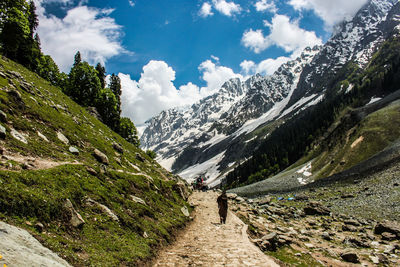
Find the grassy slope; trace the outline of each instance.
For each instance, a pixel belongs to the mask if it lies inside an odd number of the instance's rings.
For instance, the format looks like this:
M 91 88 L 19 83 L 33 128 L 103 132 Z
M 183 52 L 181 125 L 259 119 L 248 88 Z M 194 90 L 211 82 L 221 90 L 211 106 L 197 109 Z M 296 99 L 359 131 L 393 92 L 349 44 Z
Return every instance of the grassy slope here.
M 19 72 L 27 82 L 32 84 L 31 92 L 24 91 L 19 85 L 22 79 L 0 77 L 0 109 L 7 114 L 7 121 L 0 124 L 7 129 L 6 139 L 0 140 L 0 146 L 10 154 L 58 161 L 79 162 L 79 164 L 67 164 L 44 170 L 24 170 L 19 163 L 2 158 L 0 169 L 0 219 L 20 226 L 28 230 L 51 249 L 75 265 L 115 266 L 120 264 L 133 265 L 145 262 L 155 253 L 155 248 L 171 240 L 173 230 L 183 226 L 187 219 L 180 210 L 186 203 L 173 188 L 177 179 L 149 158 L 140 150 L 133 146 L 96 119 L 53 86 L 33 73 L 13 62 L 3 58 L 0 62 L 0 70 L 5 73 L 10 70 Z M 70 199 L 74 207 L 82 216 L 86 223 L 81 230 L 68 225 L 63 204 L 66 199 Z M 114 221 L 96 206 L 89 206 L 84 203 L 87 197 L 107 206 L 118 216 L 119 222 Z M 106 154 L 110 161 L 108 166 L 102 165 L 93 157 L 92 152 L 96 148 Z M 79 155 L 73 155 L 68 150 L 69 146 L 61 142 L 57 137 L 58 130 L 69 139 L 71 145 L 79 149 Z M 15 139 L 10 135 L 11 127 L 25 135 L 28 145 Z M 22 102 L 6 92 L 12 88 L 13 83 L 22 96 Z M 112 146 L 113 141 L 121 144 L 125 151 L 122 155 L 117 153 Z M 141 198 L 148 204 L 144 205 L 131 200 L 130 194 Z M 44 223 L 44 231 L 40 234 L 33 225 L 38 222 Z M 95 169 L 98 174 L 94 175 L 87 171 L 87 166 Z M 38 131 L 47 137 L 48 142 L 38 136 Z M 131 174 L 140 172 L 151 176 Z M 138 152 L 145 161 L 139 159 Z
M 326 177 L 340 172 L 350 168 L 378 153 L 397 140 L 400 136 L 400 102 L 396 101 L 390 105 L 369 115 L 353 128 L 342 134 L 335 140 L 330 140 L 331 144 L 336 144 L 319 155 L 315 160 L 313 164 L 313 173 L 318 172 L 318 177 Z

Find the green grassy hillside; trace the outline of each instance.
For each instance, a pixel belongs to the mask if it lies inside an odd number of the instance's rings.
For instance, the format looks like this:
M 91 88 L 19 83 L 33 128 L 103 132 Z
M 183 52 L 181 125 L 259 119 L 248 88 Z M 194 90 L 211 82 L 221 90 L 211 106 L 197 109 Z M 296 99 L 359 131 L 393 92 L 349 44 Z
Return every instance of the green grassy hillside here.
M 329 140 L 329 144 L 317 158 L 313 161 L 313 173 L 318 173 L 318 177 L 326 177 L 348 169 L 380 152 L 387 147 L 400 138 L 400 101 L 395 101 L 390 105 L 368 115 L 358 124 L 344 132 L 339 132 L 337 136 Z
M 150 259 L 161 245 L 171 241 L 174 230 L 183 226 L 187 219 L 180 209 L 187 205 L 182 193 L 186 189 L 178 179 L 163 169 L 143 152 L 116 134 L 61 92 L 61 90 L 19 65 L 2 57 L 0 61 L 0 133 L 0 152 L 2 156 L 0 163 L 0 219 L 27 229 L 45 245 L 76 266 L 94 266 L 141 265 Z M 108 159 L 102 159 L 94 154 L 95 149 L 104 153 Z

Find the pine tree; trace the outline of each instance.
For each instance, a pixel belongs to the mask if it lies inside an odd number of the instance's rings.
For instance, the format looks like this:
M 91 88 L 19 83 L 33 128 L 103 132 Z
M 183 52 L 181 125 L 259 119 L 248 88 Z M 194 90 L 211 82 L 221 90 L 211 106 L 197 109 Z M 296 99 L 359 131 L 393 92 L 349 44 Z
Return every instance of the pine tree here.
M 121 87 L 121 81 L 119 77 L 113 73 L 111 76 L 110 83 L 110 88 L 111 90 L 114 94 L 117 100 L 117 109 L 119 114 L 121 114 L 121 92 L 122 94 Z
M 75 54 L 74 58 L 74 62 L 73 67 L 74 67 L 80 64 L 82 61 L 81 55 L 79 51 Z
M 33 39 L 34 33 L 35 31 L 38 26 L 39 22 L 38 17 L 36 13 L 36 7 L 33 0 L 29 2 L 29 14 L 28 18 L 30 31 L 31 36 Z
M 97 72 L 94 67 L 90 66 L 87 62 L 81 62 L 79 51 L 75 56 L 75 62 L 69 74 L 68 83 L 66 93 L 75 101 L 79 104 L 83 106 L 94 106 L 100 90 L 101 90 L 101 86 L 100 81 L 97 75 Z
M 98 73 L 98 77 L 100 81 L 101 85 L 101 88 L 105 88 L 105 84 L 106 72 L 104 65 L 103 67 L 99 62 L 96 66 L 96 69 Z

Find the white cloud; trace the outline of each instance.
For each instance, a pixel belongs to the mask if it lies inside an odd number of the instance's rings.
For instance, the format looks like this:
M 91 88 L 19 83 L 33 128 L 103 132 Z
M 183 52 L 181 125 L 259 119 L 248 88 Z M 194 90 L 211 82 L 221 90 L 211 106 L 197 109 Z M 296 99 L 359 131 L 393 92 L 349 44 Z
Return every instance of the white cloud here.
M 247 30 L 242 37 L 242 44 L 257 53 L 261 52 L 273 45 L 283 48 L 287 52 L 291 52 L 296 55 L 300 54 L 305 47 L 310 46 L 318 45 L 322 44 L 322 40 L 316 36 L 315 32 L 307 31 L 299 27 L 298 22 L 291 22 L 288 16 L 282 15 L 275 15 L 272 20 L 272 23 L 265 22 L 264 25 L 270 28 L 270 33 L 268 36 L 264 36 L 262 30 Z
M 256 64 L 253 61 L 245 60 L 240 63 L 240 66 L 243 74 L 247 76 L 248 75 L 254 74 L 256 68 Z
M 232 78 L 239 78 L 243 80 L 243 76 L 239 74 L 234 73 L 234 71 L 228 67 L 217 65 L 210 60 L 205 60 L 207 61 L 202 62 L 199 67 L 199 71 L 203 72 L 202 79 L 207 82 L 207 87 L 201 87 L 201 94 L 205 96 L 214 93 L 227 81 Z
M 308 10 L 312 10 L 324 21 L 326 25 L 330 27 L 337 23 L 342 21 L 353 16 L 362 6 L 368 2 L 368 0 L 337 0 L 333 1 L 321 0 L 290 0 L 289 4 L 293 6 L 295 10 L 300 10 L 304 9 Z
M 130 6 L 133 7 L 135 6 L 135 4 L 132 0 L 128 0 Z
M 268 59 L 264 60 L 257 64 L 253 61 L 245 60 L 240 64 L 241 69 L 243 74 L 247 76 L 252 75 L 259 73 L 263 75 L 271 75 L 283 64 L 290 60 L 292 58 L 286 57 L 279 57 L 275 59 Z
M 256 73 L 259 73 L 263 75 L 271 75 L 283 64 L 290 60 L 292 58 L 286 57 L 279 57 L 275 59 L 267 59 L 262 61 L 257 65 L 256 69 Z
M 261 0 L 257 2 L 254 5 L 257 11 L 261 12 L 268 11 L 272 13 L 276 13 L 277 11 L 276 5 L 275 5 L 274 1 L 270 0 Z
M 198 13 L 201 17 L 205 18 L 209 16 L 213 16 L 214 14 L 212 11 L 213 8 L 219 12 L 220 13 L 226 16 L 231 17 L 237 13 L 240 13 L 242 10 L 241 6 L 232 1 L 233 2 L 228 2 L 225 0 L 212 0 L 212 2 L 204 2 L 201 7 Z
M 204 2 L 199 12 L 199 14 L 200 16 L 205 18 L 206 17 L 214 15 L 214 13 L 212 11 L 212 7 L 210 3 L 206 2 Z
M 88 61 L 93 64 L 99 62 L 103 64 L 110 58 L 119 54 L 126 52 L 121 45 L 120 38 L 122 33 L 121 28 L 114 19 L 107 16 L 114 10 L 110 9 L 98 9 L 85 6 L 79 6 L 69 10 L 64 18 L 59 18 L 52 15 L 45 15 L 45 11 L 42 6 L 43 0 L 37 0 L 36 3 L 39 19 L 39 23 L 38 32 L 42 42 L 42 49 L 44 53 L 52 56 L 62 71 L 68 71 L 73 62 L 74 56 L 77 51 L 81 52 L 83 59 Z
M 229 16 L 229 17 L 234 15 L 236 13 L 240 13 L 241 11 L 242 10 L 240 5 L 233 2 L 226 2 L 226 0 L 214 0 L 212 1 L 215 9 L 224 15 Z
M 270 40 L 266 37 L 264 37 L 263 31 L 259 29 L 254 31 L 253 29 L 249 29 L 243 34 L 242 39 L 242 44 L 246 47 L 252 49 L 255 53 L 259 53 L 263 51 L 268 48 L 271 44 Z
M 207 86 L 200 88 L 197 85 L 190 83 L 180 86 L 178 90 L 174 84 L 175 76 L 175 72 L 166 62 L 153 60 L 144 66 L 139 81 L 133 81 L 128 74 L 118 73 L 121 79 L 122 91 L 121 102 L 122 100 L 122 115 L 129 117 L 137 124 L 139 125 L 162 111 L 170 108 L 192 104 L 205 97 L 215 92 L 229 79 L 235 77 L 243 78 L 242 76 L 234 73 L 231 69 L 226 67 L 217 65 L 211 61 L 207 60 L 200 64 L 199 69 L 202 73 L 202 79 L 207 82 Z
M 214 61 L 219 62 L 220 58 L 219 60 L 219 57 L 212 55 L 211 56 L 211 57 Z

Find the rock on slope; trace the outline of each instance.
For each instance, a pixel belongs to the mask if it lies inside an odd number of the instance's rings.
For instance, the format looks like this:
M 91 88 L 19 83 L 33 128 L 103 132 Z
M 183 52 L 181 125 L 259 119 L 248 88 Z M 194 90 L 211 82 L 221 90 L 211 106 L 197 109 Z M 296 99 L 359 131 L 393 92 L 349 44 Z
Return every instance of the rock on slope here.
M 2 222 L 0 222 L 0 252 L 2 257 L 0 260 L 0 264 L 4 264 L 8 266 L 23 266 L 28 263 L 32 266 L 53 266 L 55 267 L 70 266 L 65 260 L 61 259 L 58 255 L 46 248 L 41 244 L 31 235 L 27 231 Z
M 301 57 L 296 60 L 283 64 L 273 75 L 265 77 L 256 75 L 244 82 L 234 79 L 224 84 L 219 92 L 202 100 L 191 107 L 182 110 L 174 109 L 163 112 L 159 115 L 149 120 L 148 125 L 141 138 L 142 146 L 146 149 L 154 149 L 158 154 L 160 163 L 167 168 L 179 173 L 184 178 L 190 180 L 199 175 L 205 175 L 211 185 L 218 184 L 224 173 L 240 161 L 251 155 L 250 151 L 254 150 L 258 142 L 272 129 L 277 126 L 273 124 L 278 119 L 293 114 L 318 103 L 326 93 L 328 81 L 350 60 L 354 60 L 360 67 L 364 67 L 377 47 L 392 33 L 394 28 L 399 24 L 399 2 L 392 0 L 383 1 L 375 0 L 370 0 L 355 16 L 352 20 L 346 21 L 339 25 L 334 35 L 322 48 L 316 47 L 312 49 L 307 48 Z M 266 126 L 264 133 L 254 132 L 261 126 Z

